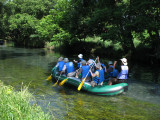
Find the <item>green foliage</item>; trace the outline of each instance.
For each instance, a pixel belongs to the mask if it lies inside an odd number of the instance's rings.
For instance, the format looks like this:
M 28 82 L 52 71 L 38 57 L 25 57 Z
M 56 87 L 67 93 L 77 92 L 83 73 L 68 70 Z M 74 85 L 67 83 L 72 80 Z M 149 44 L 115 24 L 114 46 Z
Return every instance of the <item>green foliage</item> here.
M 95 36 L 100 37 L 103 42 L 107 41 L 112 42 L 113 45 L 119 43 L 125 53 L 136 53 L 136 47 L 138 47 L 138 44 L 146 46 L 150 49 L 151 48 L 153 52 L 152 54 L 158 54 L 160 49 L 160 33 L 159 35 L 160 27 L 160 11 L 160 7 L 159 0 L 140 0 L 136 1 L 128 0 L 86 0 L 88 1 L 80 0 L 43 0 L 12 0 L 5 3 L 7 4 L 1 4 L 5 2 L 0 3 L 1 7 L 0 12 L 1 12 L 0 19 L 1 26 L 0 30 L 1 32 L 0 36 L 15 36 L 20 35 L 19 39 L 24 39 L 24 33 L 26 38 L 28 38 L 28 42 L 34 41 L 32 42 L 38 41 L 32 45 L 26 45 L 29 46 L 33 46 L 38 47 L 42 46 L 46 42 L 57 42 L 66 44 L 78 39 L 80 40 L 84 40 L 88 37 L 93 37 Z M 12 30 L 12 35 L 8 34 L 13 27 L 19 26 L 14 24 L 10 25 L 8 23 L 8 18 L 10 21 L 10 16 L 14 16 L 17 14 L 26 14 L 31 16 L 37 19 L 36 25 L 30 26 L 28 22 L 28 26 L 32 27 L 32 30 L 28 30 L 24 32 L 16 32 Z M 19 24 L 20 28 L 25 28 L 23 24 Z M 140 41 L 135 43 L 135 40 L 139 40 Z M 38 46 L 37 43 L 43 44 Z M 19 31 L 23 31 L 22 29 Z M 14 23 L 18 24 L 17 22 Z
M 50 118 L 49 114 L 45 114 L 39 106 L 36 105 L 38 104 L 33 104 L 31 107 L 30 102 L 31 100 L 35 102 L 35 101 L 31 93 L 28 92 L 27 87 L 22 88 L 21 91 L 17 92 L 14 91 L 13 87 L 9 86 L 5 86 L 1 81 L 0 83 L 0 114 L 0 119 L 7 120 L 11 119 L 22 120 L 22 119 L 25 120 L 31 119 L 34 120 L 42 119 L 40 120 L 49 120 Z
M 22 13 L 20 14 L 26 13 L 35 17 L 38 19 L 41 19 L 43 16 L 48 15 L 49 11 L 49 10 L 53 8 L 54 2 L 52 2 L 48 0 L 13 0 L 9 2 L 7 2 L 6 7 L 7 5 L 8 9 L 10 9 L 12 16 L 13 14 Z M 9 12 L 8 10 L 5 12 Z
M 3 28 L 5 28 L 3 24 L 3 20 L 4 14 L 3 16 L 4 12 L 4 9 L 5 5 L 4 7 L 5 0 L 1 0 L 3 1 L 0 1 L 0 38 L 4 38 L 5 34 L 5 29 Z
M 59 25 L 55 23 L 54 19 L 53 21 L 53 16 L 51 15 L 49 15 L 45 17 L 40 20 L 39 23 L 36 27 L 37 32 L 41 40 L 42 39 L 46 39 L 44 40 L 52 42 L 54 41 L 62 43 L 63 42 L 68 42 L 70 39 L 70 34 L 62 29 L 63 28 L 59 27 Z
M 38 41 L 31 39 L 30 40 L 30 35 L 34 33 L 35 31 L 35 25 L 37 21 L 37 19 L 36 18 L 25 13 L 23 14 L 18 14 L 10 16 L 9 20 L 8 21 L 10 25 L 9 24 L 10 35 L 14 41 L 16 46 L 20 46 L 31 47 L 38 47 L 44 45 L 43 41 L 41 42 L 42 41 Z

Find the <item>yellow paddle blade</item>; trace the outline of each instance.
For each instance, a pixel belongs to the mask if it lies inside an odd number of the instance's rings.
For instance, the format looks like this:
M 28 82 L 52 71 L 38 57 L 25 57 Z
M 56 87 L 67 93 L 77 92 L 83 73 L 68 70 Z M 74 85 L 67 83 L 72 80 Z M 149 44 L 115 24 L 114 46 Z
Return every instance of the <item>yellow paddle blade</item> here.
M 58 82 L 58 79 L 57 82 L 52 86 L 56 86 Z
M 61 86 L 69 79 L 67 78 L 65 79 L 59 83 L 59 86 Z
M 52 75 L 50 75 L 46 80 L 50 81 L 52 79 Z
M 84 83 L 84 79 L 80 84 L 78 88 L 78 91 L 80 91 Z

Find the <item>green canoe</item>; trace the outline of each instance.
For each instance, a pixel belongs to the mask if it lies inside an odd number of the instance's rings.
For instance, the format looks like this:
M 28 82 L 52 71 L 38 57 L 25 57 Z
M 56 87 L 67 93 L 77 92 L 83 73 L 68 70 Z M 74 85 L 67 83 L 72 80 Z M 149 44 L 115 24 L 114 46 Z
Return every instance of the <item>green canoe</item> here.
M 121 83 L 109 86 L 108 84 L 107 86 L 107 82 L 104 82 L 103 85 L 98 85 L 94 87 L 91 86 L 90 82 L 84 82 L 84 83 L 81 90 L 84 90 L 90 93 L 98 95 L 115 95 L 125 92 L 126 89 L 127 91 L 128 85 L 127 83 Z M 58 68 L 54 67 L 52 70 L 52 78 L 54 78 L 60 82 L 67 78 L 66 75 L 62 75 L 60 76 L 58 72 Z M 81 80 L 78 78 L 72 77 L 68 77 L 68 79 L 65 84 L 69 84 L 74 86 L 78 88 L 79 84 L 80 86 Z

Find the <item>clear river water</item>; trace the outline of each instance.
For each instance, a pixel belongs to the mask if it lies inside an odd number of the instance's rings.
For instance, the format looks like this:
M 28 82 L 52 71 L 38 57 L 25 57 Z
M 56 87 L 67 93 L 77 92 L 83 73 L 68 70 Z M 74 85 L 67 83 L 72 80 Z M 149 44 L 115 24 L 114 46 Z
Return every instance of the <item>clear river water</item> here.
M 92 95 L 82 91 L 78 92 L 76 87 L 71 88 L 67 86 L 63 85 L 62 87 L 58 86 L 58 85 L 54 87 L 52 86 L 54 83 L 46 81 L 46 79 L 50 74 L 52 69 L 57 61 L 58 57 L 65 56 L 50 50 L 42 49 L 31 49 L 8 47 L 4 46 L 0 46 L 0 79 L 4 84 L 13 86 L 16 91 L 21 90 L 22 86 L 28 86 L 29 91 L 35 96 L 36 102 L 30 104 L 39 104 L 46 113 L 50 112 L 52 119 L 68 120 L 73 119 L 81 120 L 85 119 L 96 120 L 104 119 L 102 120 L 122 119 L 145 120 L 156 120 L 160 119 L 160 70 L 158 66 L 145 66 L 134 64 L 129 63 L 131 69 L 129 76 L 129 90 L 124 94 L 119 95 L 115 96 L 100 96 Z M 70 58 L 72 61 L 75 58 Z

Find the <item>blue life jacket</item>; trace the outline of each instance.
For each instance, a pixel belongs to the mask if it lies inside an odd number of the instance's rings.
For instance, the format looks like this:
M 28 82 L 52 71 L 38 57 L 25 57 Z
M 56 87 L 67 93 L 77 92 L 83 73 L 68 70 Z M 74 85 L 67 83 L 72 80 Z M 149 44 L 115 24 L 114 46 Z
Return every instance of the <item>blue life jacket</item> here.
M 109 66 L 114 69 L 113 70 L 113 71 L 109 73 L 109 77 L 117 77 L 118 72 L 117 69 L 113 68 L 113 66 Z
M 116 78 L 118 74 L 118 70 L 114 68 L 113 67 L 113 72 L 112 77 Z
M 98 84 L 104 81 L 104 72 L 102 68 L 101 70 L 97 70 L 94 72 L 98 71 L 99 73 L 99 77 L 97 77 L 97 76 L 93 78 L 93 81 Z
M 74 67 L 73 62 L 70 62 L 66 63 L 66 66 L 67 74 L 72 72 L 75 71 Z
M 62 71 L 64 64 L 65 64 L 64 61 L 59 61 L 58 64 L 59 71 Z
M 113 72 L 112 70 L 109 74 L 109 77 L 112 77 L 113 76 Z M 109 66 L 109 68 L 113 68 L 113 66 Z
M 81 58 L 79 60 L 81 61 L 77 63 L 78 67 L 78 68 L 82 67 L 82 61 L 85 59 Z
M 102 62 L 101 65 L 103 69 L 103 70 L 105 74 L 105 66 Z
M 122 65 L 121 67 L 121 71 L 118 75 L 117 79 L 127 79 L 128 71 L 128 66 Z
M 86 66 L 82 66 L 82 78 L 89 77 L 91 76 L 91 73 L 89 72 L 90 67 L 87 65 Z M 88 74 L 88 75 L 87 74 Z M 86 75 L 87 75 L 87 76 Z

